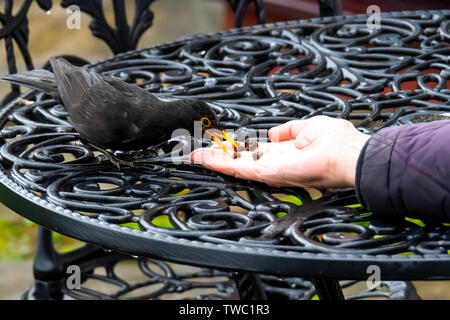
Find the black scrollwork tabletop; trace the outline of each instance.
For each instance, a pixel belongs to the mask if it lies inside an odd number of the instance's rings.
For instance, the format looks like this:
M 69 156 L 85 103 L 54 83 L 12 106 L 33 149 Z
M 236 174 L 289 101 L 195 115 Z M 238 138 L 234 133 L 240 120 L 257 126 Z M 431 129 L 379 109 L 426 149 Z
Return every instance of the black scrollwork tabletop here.
M 185 138 L 175 138 L 153 148 L 153 157 L 139 159 L 135 168 L 116 168 L 85 147 L 69 123 L 63 107 L 49 97 L 37 91 L 29 91 L 1 109 L 1 200 L 20 214 L 48 228 L 81 240 L 132 255 L 158 258 L 195 265 L 282 275 L 334 277 L 344 279 L 365 279 L 367 267 L 373 264 L 380 266 L 384 279 L 450 279 L 450 224 L 407 219 L 395 222 L 378 221 L 358 202 L 353 189 L 321 190 L 290 188 L 275 188 L 218 174 L 193 164 L 174 161 L 173 146 L 192 144 Z M 322 114 L 351 120 L 361 131 L 371 134 L 387 126 L 448 116 L 450 109 L 450 22 L 450 10 L 388 13 L 382 15 L 380 28 L 368 28 L 366 15 L 334 17 L 269 24 L 231 30 L 212 35 L 200 35 L 138 51 L 131 51 L 89 66 L 95 70 L 136 84 L 164 99 L 197 98 L 209 102 L 227 129 L 239 129 L 249 135 L 256 130 L 263 131 L 286 121 Z

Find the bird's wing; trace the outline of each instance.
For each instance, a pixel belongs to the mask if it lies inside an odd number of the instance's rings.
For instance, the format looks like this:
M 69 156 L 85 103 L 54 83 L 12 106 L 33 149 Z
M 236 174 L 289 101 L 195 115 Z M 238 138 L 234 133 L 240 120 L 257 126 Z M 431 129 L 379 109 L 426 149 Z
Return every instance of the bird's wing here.
M 165 127 L 166 118 L 169 119 L 163 107 L 164 103 L 137 85 L 128 83 L 115 78 L 100 74 L 92 70 L 73 66 L 65 60 L 59 58 L 50 60 L 55 75 L 55 79 L 63 102 L 74 127 L 84 138 L 93 143 L 104 146 L 131 141 L 149 132 L 149 125 L 157 127 Z M 159 112 L 152 112 L 159 109 Z
M 71 122 L 76 130 L 85 138 L 90 142 L 102 145 L 106 144 L 111 140 L 115 138 L 117 130 L 116 127 L 120 125 L 120 117 L 117 113 L 119 109 L 118 105 L 121 104 L 120 93 L 108 84 L 101 75 L 94 71 L 84 68 L 74 66 L 62 58 L 52 58 L 50 61 L 55 77 L 56 84 L 65 108 L 69 114 Z M 111 120 L 117 118 L 115 122 Z
M 104 80 L 118 93 L 120 93 L 120 99 L 123 105 L 121 110 L 125 111 L 121 114 L 126 118 L 128 122 L 131 122 L 140 130 L 149 124 L 148 114 L 154 114 L 153 111 L 164 107 L 165 103 L 155 97 L 150 93 L 136 85 L 122 81 L 121 80 L 103 75 Z
M 126 82 L 106 75 L 102 75 L 103 79 L 116 90 L 122 93 L 126 99 L 132 99 L 140 100 L 144 99 L 150 101 L 157 104 L 162 102 L 151 94 L 137 85 Z
M 62 58 L 51 58 L 50 61 L 53 71 L 56 85 L 60 94 L 61 99 L 66 107 L 69 109 L 78 107 L 85 97 L 87 93 L 92 87 L 104 84 L 106 83 L 99 74 L 93 71 L 87 69 L 74 66 L 64 59 Z

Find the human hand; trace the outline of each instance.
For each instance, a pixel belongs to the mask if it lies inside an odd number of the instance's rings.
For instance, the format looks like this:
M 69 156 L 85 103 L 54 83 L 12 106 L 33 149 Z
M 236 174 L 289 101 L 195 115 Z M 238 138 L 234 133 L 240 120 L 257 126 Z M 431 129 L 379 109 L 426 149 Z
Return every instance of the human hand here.
M 242 152 L 239 158 L 235 159 L 224 153 L 218 145 L 208 148 L 196 149 L 191 155 L 191 161 L 216 171 L 242 179 L 262 182 L 274 187 L 313 187 L 320 188 L 343 187 L 354 187 L 357 161 L 362 148 L 370 136 L 362 133 L 355 128 L 352 123 L 346 120 L 333 118 L 325 116 L 316 116 L 306 120 L 294 120 L 273 128 L 269 132 L 270 143 L 259 143 L 259 149 L 263 154 L 258 160 L 254 160 L 251 152 L 246 151 Z

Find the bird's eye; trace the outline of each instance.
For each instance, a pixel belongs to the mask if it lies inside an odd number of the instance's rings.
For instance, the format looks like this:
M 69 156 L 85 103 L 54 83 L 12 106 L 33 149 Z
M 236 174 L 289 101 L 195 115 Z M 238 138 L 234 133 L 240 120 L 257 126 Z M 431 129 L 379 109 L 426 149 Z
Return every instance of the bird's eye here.
M 201 120 L 202 126 L 207 128 L 211 126 L 211 122 L 209 118 L 205 117 L 202 117 Z

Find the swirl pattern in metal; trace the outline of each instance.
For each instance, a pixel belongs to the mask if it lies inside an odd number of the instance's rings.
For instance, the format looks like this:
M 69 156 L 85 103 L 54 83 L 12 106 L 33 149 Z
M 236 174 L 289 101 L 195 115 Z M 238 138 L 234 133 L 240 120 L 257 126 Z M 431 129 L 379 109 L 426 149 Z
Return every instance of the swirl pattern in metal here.
M 65 8 L 70 8 L 75 5 L 82 11 L 90 15 L 92 20 L 89 26 L 94 36 L 98 37 L 103 40 L 115 54 L 131 50 L 136 49 L 139 40 L 143 33 L 152 26 L 154 14 L 149 8 L 154 0 L 134 0 L 134 16 L 132 24 L 128 24 L 127 17 L 127 7 L 124 0 L 113 1 L 112 5 L 114 10 L 115 22 L 115 26 L 109 26 L 103 10 L 103 5 L 102 1 L 97 1 L 61 0 L 61 6 Z
M 416 257 L 438 256 L 443 263 L 449 263 L 450 231 L 448 224 L 436 224 L 409 219 L 394 223 L 375 220 L 367 210 L 359 205 L 354 190 L 310 190 L 290 188 L 272 188 L 262 184 L 239 180 L 212 172 L 193 164 L 173 164 L 170 152 L 174 144 L 190 142 L 179 138 L 158 146 L 157 157 L 139 160 L 136 168 L 116 168 L 102 161 L 79 141 L 78 135 L 69 124 L 64 108 L 42 93 L 30 91 L 23 98 L 34 101 L 32 105 L 9 104 L 1 111 L 3 144 L 0 151 L 2 162 L 9 178 L 48 202 L 80 213 L 96 221 L 160 235 L 215 245 L 231 245 L 238 250 L 263 250 L 300 254 L 321 254 L 332 258 L 352 254 L 355 258 L 370 255 L 384 255 L 391 261 L 406 261 L 404 255 Z M 380 129 L 397 123 L 400 117 L 424 110 L 446 111 L 450 110 L 450 89 L 449 43 L 450 35 L 449 10 L 421 12 L 406 12 L 383 14 L 380 29 L 367 29 L 365 15 L 295 21 L 237 29 L 213 35 L 201 35 L 147 49 L 125 53 L 91 66 L 95 70 L 136 84 L 164 99 L 191 98 L 205 99 L 214 108 L 225 127 L 231 129 L 241 128 L 249 134 L 256 129 L 264 130 L 293 119 L 303 119 L 322 114 L 351 120 L 360 130 L 370 134 Z
M 5 50 L 8 69 L 9 73 L 17 73 L 16 55 L 14 49 L 14 42 L 17 46 L 28 70 L 34 69 L 32 59 L 28 49 L 29 29 L 27 15 L 33 0 L 26 0 L 20 3 L 20 8 L 14 8 L 14 4 L 13 0 L 4 0 L 4 11 L 0 13 L 0 23 L 2 27 L 0 29 L 0 40 L 5 40 Z M 11 92 L 0 101 L 0 106 L 2 106 L 13 99 L 17 97 L 20 93 L 19 87 L 15 85 L 11 85 Z M 36 0 L 41 9 L 47 11 L 51 9 L 52 5 L 52 0 Z
M 192 267 L 164 262 L 159 260 L 138 258 L 134 259 L 118 254 L 101 255 L 81 265 L 83 277 L 81 287 L 76 289 L 67 287 L 70 280 L 64 277 L 59 283 L 59 287 L 63 295 L 62 299 L 89 300 L 141 300 L 145 299 L 158 300 L 174 300 L 178 299 L 189 300 L 236 300 L 242 298 L 243 291 L 250 290 L 245 285 L 238 281 L 233 273 L 204 268 Z M 260 275 L 260 280 L 268 300 L 309 300 L 318 298 L 312 282 L 306 279 L 294 277 L 283 277 L 264 275 Z M 365 282 L 351 281 L 342 281 L 341 284 L 348 300 L 366 299 L 417 299 L 417 295 L 409 282 L 397 281 L 381 281 L 377 288 L 367 289 Z M 22 295 L 22 299 L 34 299 L 35 286 L 31 288 Z
M 137 300 L 150 299 L 173 300 L 177 299 L 190 300 L 235 300 L 241 298 L 232 274 L 215 270 L 203 268 L 190 268 L 186 270 L 187 267 L 151 259 L 142 259 L 125 261 L 118 259 L 113 259 L 106 264 L 98 266 L 87 274 L 85 281 L 80 289 L 68 289 L 65 284 L 66 280 L 62 281 L 62 290 L 66 299 L 88 300 L 97 299 L 105 300 L 118 299 L 128 299 Z M 347 294 L 346 300 L 381 299 L 409 300 L 418 298 L 409 282 L 397 281 L 381 281 L 378 288 L 366 289 L 363 283 L 356 281 L 342 281 L 341 284 Z M 310 300 L 318 298 L 312 282 L 301 278 L 289 278 L 261 275 L 261 281 L 268 299 Z M 125 262 L 128 266 L 126 274 L 120 271 L 120 264 Z M 129 276 L 131 263 L 135 266 L 131 277 Z M 104 284 L 99 286 L 98 283 Z

